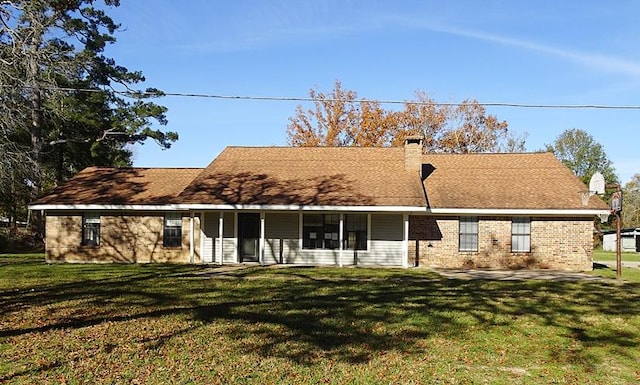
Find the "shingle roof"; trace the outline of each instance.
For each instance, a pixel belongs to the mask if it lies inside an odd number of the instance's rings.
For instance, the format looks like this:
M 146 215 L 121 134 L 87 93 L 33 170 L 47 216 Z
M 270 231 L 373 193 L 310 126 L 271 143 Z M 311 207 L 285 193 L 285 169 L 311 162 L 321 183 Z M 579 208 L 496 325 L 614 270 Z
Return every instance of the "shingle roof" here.
M 453 209 L 607 209 L 607 205 L 597 197 L 592 197 L 587 206 L 582 205 L 581 194 L 587 187 L 550 153 L 506 154 L 430 154 L 422 156 L 422 161 L 431 172 L 421 185 L 418 171 L 410 172 L 405 169 L 404 148 L 316 147 L 228 147 L 206 168 L 111 168 L 91 167 L 84 170 L 48 195 L 31 204 L 159 204 L 182 203 L 236 205 L 310 205 L 333 206 L 402 206 Z
M 200 168 L 122 168 L 88 167 L 47 195 L 39 199 L 31 204 L 160 204 L 173 203 L 178 194 L 204 169 Z
M 228 147 L 190 184 L 180 196 L 184 203 L 292 205 L 407 206 L 425 206 L 425 197 L 417 172 L 410 173 L 404 169 L 404 148 L 324 147 Z
M 423 155 L 423 162 L 432 166 L 433 170 L 424 183 L 430 207 L 438 208 L 537 209 L 607 209 L 606 205 L 597 196 L 591 197 L 587 206 L 583 205 L 580 193 L 587 190 L 586 186 L 567 168 L 550 153 L 519 153 L 517 154 L 435 154 Z

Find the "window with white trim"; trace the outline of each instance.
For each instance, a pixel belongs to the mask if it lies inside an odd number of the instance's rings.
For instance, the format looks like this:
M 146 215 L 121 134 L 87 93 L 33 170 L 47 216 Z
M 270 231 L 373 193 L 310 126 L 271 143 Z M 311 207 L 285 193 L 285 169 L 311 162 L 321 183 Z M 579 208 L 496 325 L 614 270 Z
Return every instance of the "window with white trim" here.
M 82 223 L 82 246 L 100 246 L 100 215 L 101 214 L 97 213 L 88 212 L 83 214 Z
M 512 229 L 511 252 L 531 252 L 531 223 L 530 218 L 518 217 L 514 217 L 512 220 Z
M 164 247 L 182 247 L 182 217 L 181 213 L 166 213 L 164 219 L 163 244 Z
M 367 243 L 368 237 L 367 230 L 368 214 L 346 214 L 344 217 L 344 227 L 343 236 L 345 249 L 358 250 L 367 250 Z
M 340 214 L 303 214 L 303 249 L 339 249 L 339 228 Z
M 459 217 L 459 251 L 464 252 L 478 252 L 478 217 Z

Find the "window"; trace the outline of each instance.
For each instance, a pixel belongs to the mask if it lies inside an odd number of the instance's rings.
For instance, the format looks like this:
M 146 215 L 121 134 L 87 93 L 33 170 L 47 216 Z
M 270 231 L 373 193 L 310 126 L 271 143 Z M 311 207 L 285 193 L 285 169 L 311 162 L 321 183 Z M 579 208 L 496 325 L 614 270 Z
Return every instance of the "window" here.
M 466 252 L 478 252 L 478 217 L 459 217 L 459 251 Z
M 303 249 L 338 249 L 340 244 L 340 214 L 303 214 Z M 362 250 L 367 250 L 368 230 L 368 214 L 348 214 L 344 216 L 343 233 L 343 249 Z
M 82 246 L 99 246 L 100 242 L 100 213 L 84 213 L 82 221 Z
M 339 246 L 339 222 L 340 216 L 337 214 L 303 214 L 303 249 L 337 249 Z
M 182 243 L 182 218 L 181 213 L 166 213 L 164 220 L 163 245 L 165 247 L 181 247 Z
M 367 214 L 347 214 L 344 218 L 344 234 L 343 234 L 345 249 L 360 250 L 367 250 Z
M 531 233 L 530 218 L 512 218 L 512 233 L 511 252 L 530 252 L 531 237 Z

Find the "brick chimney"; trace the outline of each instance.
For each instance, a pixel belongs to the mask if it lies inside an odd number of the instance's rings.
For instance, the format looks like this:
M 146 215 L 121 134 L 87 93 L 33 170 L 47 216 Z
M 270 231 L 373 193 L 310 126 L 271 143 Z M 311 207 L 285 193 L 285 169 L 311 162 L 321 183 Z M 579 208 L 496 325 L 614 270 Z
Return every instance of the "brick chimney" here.
M 408 171 L 412 171 L 421 172 L 422 166 L 422 153 L 423 141 L 422 136 L 409 136 L 405 138 L 404 146 L 405 164 L 405 169 Z

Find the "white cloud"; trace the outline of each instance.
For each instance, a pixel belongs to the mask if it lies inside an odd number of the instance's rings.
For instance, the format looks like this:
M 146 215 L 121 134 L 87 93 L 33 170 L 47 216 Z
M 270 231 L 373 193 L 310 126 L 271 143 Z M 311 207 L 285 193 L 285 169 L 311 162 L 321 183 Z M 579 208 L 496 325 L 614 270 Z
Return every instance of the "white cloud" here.
M 405 22 L 416 28 L 479 40 L 536 52 L 542 53 L 572 61 L 585 66 L 600 70 L 627 75 L 640 79 L 640 63 L 611 56 L 593 53 L 576 51 L 515 38 L 492 34 L 449 26 L 425 23 L 420 21 L 416 22 L 411 20 L 404 19 Z
M 306 44 L 316 41 L 334 39 L 345 35 L 360 34 L 382 29 L 410 28 L 452 35 L 544 54 L 576 63 L 580 65 L 598 70 L 625 75 L 640 80 L 640 63 L 609 55 L 575 50 L 477 30 L 457 27 L 446 21 L 450 16 L 443 12 L 426 15 L 424 8 L 412 15 L 400 13 L 388 5 L 380 7 L 373 3 L 364 9 L 361 4 L 347 1 L 327 0 L 319 3 L 302 1 L 289 2 L 276 0 L 268 2 L 254 2 L 251 7 L 231 7 L 222 10 L 221 19 L 216 23 L 195 23 L 204 26 L 196 39 L 186 39 L 178 44 L 181 48 L 198 52 L 226 52 L 259 49 L 273 45 Z

